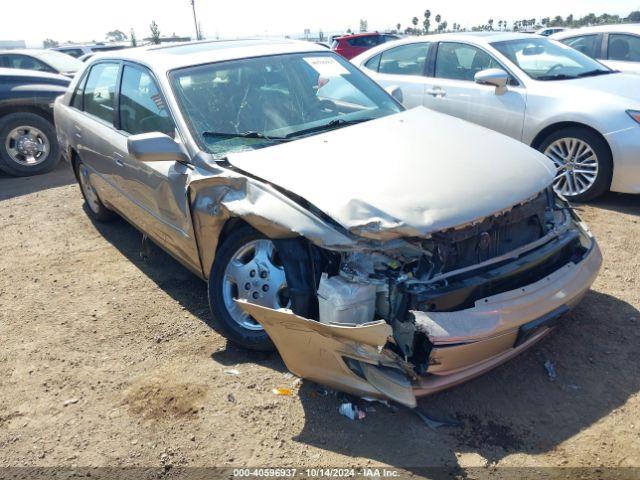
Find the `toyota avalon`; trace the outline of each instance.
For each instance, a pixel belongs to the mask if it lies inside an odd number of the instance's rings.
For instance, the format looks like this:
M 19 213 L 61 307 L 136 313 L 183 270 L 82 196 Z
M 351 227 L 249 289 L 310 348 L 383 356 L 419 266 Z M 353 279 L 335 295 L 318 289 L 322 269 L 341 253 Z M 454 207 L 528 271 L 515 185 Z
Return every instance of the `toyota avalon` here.
M 121 215 L 207 283 L 214 326 L 235 343 L 251 349 L 278 349 L 288 368 L 295 374 L 354 394 L 391 399 L 413 407 L 417 398 L 470 379 L 517 355 L 549 333 L 588 290 L 602 264 L 598 245 L 583 222 L 552 189 L 555 167 L 544 155 L 513 139 L 449 116 L 419 108 L 407 111 L 393 97 L 342 57 L 310 42 L 241 40 L 195 43 L 112 52 L 91 60 L 55 105 L 55 118 L 61 147 L 75 172 L 90 215 L 100 222 Z

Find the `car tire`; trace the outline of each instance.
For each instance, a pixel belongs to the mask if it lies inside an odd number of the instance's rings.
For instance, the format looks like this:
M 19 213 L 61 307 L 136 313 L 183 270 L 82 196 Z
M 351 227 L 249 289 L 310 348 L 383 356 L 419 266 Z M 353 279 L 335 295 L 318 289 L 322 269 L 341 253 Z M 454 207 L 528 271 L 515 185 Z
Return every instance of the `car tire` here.
M 288 305 L 284 275 L 284 269 L 277 258 L 277 252 L 271 240 L 250 227 L 244 226 L 233 231 L 218 249 L 209 277 L 208 288 L 209 303 L 213 318 L 213 327 L 234 343 L 248 349 L 262 351 L 273 351 L 275 347 L 265 331 L 257 322 L 247 315 L 233 302 L 233 298 L 242 298 L 272 308 L 281 308 Z M 269 288 L 268 292 L 262 296 L 266 284 Z M 270 249 L 271 253 L 263 253 Z
M 592 200 L 606 192 L 610 189 L 613 171 L 613 165 L 612 154 L 606 141 L 597 133 L 585 128 L 575 127 L 568 127 L 556 131 L 545 138 L 539 146 L 539 150 L 550 158 L 558 168 L 558 173 L 554 182 L 554 189 L 570 201 L 581 202 Z
M 42 116 L 34 113 L 21 112 L 9 114 L 0 118 L 0 170 L 7 174 L 14 176 L 27 176 L 45 173 L 55 168 L 60 160 L 60 149 L 57 141 L 55 129 L 52 123 Z
M 74 164 L 75 172 L 80 188 L 83 197 L 85 201 L 86 209 L 91 217 L 97 221 L 102 222 L 108 222 L 113 220 L 116 216 L 115 212 L 106 207 L 99 197 L 98 193 L 92 185 L 88 169 L 81 160 L 77 160 Z

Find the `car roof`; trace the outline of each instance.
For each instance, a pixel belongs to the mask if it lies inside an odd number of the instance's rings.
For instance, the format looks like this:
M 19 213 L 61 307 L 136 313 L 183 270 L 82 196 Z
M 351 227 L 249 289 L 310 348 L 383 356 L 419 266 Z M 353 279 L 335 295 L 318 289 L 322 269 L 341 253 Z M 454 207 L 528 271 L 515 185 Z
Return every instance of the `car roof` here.
M 70 83 L 71 79 L 65 76 L 58 74 L 33 70 L 24 69 L 6 68 L 0 68 L 0 77 L 8 76 L 15 77 L 35 78 L 57 80 L 65 80 Z
M 0 54 L 17 54 L 26 55 L 39 58 L 42 54 L 49 54 L 53 53 L 57 55 L 65 55 L 61 52 L 56 51 L 49 49 L 32 49 L 29 48 L 25 49 L 6 49 L 0 50 Z
M 91 63 L 104 59 L 127 60 L 146 65 L 157 71 L 167 71 L 179 68 L 221 61 L 263 56 L 293 53 L 316 52 L 322 52 L 327 53 L 327 49 L 313 42 L 284 39 L 241 39 L 237 40 L 222 40 L 186 42 L 156 45 L 97 53 L 90 59 Z
M 393 34 L 388 34 L 388 33 L 373 31 L 375 32 L 361 32 L 349 34 L 345 34 L 340 36 L 335 37 L 335 39 L 342 39 L 353 38 L 370 36 L 377 35 L 395 35 Z
M 613 32 L 622 32 L 640 34 L 640 24 L 611 24 L 607 25 L 602 25 L 587 27 L 583 27 L 576 29 L 570 29 L 553 35 L 550 37 L 556 39 L 573 37 L 574 36 L 592 33 Z
M 423 42 L 452 41 L 460 41 L 482 45 L 500 41 L 537 38 L 546 38 L 526 33 L 509 32 L 483 31 L 481 32 L 463 32 L 435 34 L 420 36 L 415 36 L 405 37 L 391 42 L 387 42 L 375 48 L 377 50 L 385 50 L 394 45 L 399 45 L 405 43 Z

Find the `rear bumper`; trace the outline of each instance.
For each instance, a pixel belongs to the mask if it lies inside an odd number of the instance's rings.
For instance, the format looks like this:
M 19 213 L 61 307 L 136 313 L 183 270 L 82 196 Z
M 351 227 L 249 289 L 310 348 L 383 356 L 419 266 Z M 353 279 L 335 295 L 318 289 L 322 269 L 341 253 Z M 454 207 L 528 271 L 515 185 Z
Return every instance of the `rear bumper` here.
M 475 377 L 511 359 L 544 337 L 553 327 L 546 325 L 532 333 L 523 341 L 518 341 L 518 335 L 522 326 L 547 316 L 552 312 L 561 312 L 576 305 L 588 290 L 595 279 L 602 263 L 602 257 L 597 243 L 592 239 L 591 246 L 580 262 L 568 264 L 540 280 L 525 287 L 478 300 L 473 308 L 454 312 L 430 312 L 416 319 L 427 334 L 433 346 L 429 359 L 428 375 L 423 376 L 414 385 L 414 395 L 419 396 L 427 395 L 446 389 Z
M 640 127 L 634 127 L 604 135 L 610 146 L 613 156 L 614 168 L 611 189 L 613 191 L 623 193 L 640 193 Z

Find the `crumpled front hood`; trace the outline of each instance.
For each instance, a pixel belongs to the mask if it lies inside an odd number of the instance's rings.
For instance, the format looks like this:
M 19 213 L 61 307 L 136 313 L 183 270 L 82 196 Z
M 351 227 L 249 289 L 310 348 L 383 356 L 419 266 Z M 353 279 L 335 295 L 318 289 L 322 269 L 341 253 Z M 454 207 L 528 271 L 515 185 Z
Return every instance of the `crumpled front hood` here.
M 551 162 L 545 156 L 523 144 L 505 136 L 458 119 L 420 107 L 394 115 L 263 149 L 230 154 L 228 160 L 234 166 L 302 197 L 357 235 L 374 239 L 386 240 L 402 236 L 424 236 L 433 232 L 462 225 L 507 209 L 532 197 L 552 183 L 555 170 Z

